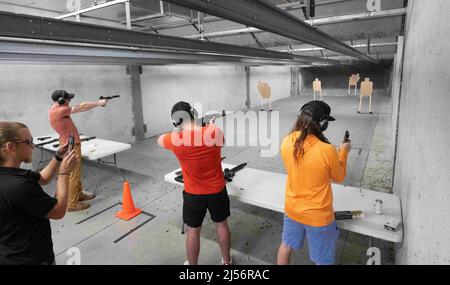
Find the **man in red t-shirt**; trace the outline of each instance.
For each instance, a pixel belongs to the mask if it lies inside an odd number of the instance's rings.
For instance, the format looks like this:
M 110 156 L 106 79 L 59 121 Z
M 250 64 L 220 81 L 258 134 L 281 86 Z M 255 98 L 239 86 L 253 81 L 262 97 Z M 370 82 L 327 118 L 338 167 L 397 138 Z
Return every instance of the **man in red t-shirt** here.
M 64 90 L 57 90 L 52 93 L 53 104 L 49 111 L 49 118 L 51 126 L 59 135 L 59 145 L 65 145 L 68 141 L 70 136 L 74 137 L 75 144 L 74 148 L 76 151 L 78 163 L 74 170 L 70 173 L 68 211 L 78 211 L 86 209 L 90 207 L 90 204 L 81 203 L 81 201 L 87 201 L 95 198 L 95 195 L 90 195 L 83 193 L 83 189 L 81 181 L 82 162 L 81 159 L 81 142 L 78 130 L 77 129 L 70 116 L 72 114 L 88 111 L 96 107 L 107 105 L 107 100 L 100 100 L 96 102 L 85 102 L 75 106 L 69 106 L 70 101 L 74 98 L 74 94 L 69 93 Z
M 230 245 L 230 231 L 228 226 L 227 219 L 230 215 L 230 204 L 221 165 L 221 151 L 224 141 L 224 136 L 222 131 L 212 124 L 203 127 L 196 125 L 197 114 L 195 109 L 185 102 L 178 102 L 173 106 L 171 114 L 174 126 L 181 130 L 159 136 L 158 142 L 160 146 L 172 151 L 178 159 L 181 166 L 184 183 L 183 200 L 183 222 L 188 226 L 186 247 L 188 260 L 185 265 L 197 265 L 200 248 L 200 236 L 203 220 L 208 210 L 215 225 L 222 256 L 222 264 L 231 264 Z

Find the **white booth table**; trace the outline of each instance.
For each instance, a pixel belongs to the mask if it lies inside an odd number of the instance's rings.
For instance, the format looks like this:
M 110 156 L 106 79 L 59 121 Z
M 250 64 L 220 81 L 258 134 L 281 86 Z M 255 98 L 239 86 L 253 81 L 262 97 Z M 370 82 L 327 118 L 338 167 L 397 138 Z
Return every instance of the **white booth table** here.
M 395 195 L 351 187 L 336 184 L 332 184 L 334 201 L 333 206 L 335 211 L 352 211 L 361 210 L 365 214 L 365 218 L 349 220 L 340 220 L 336 221 L 339 228 L 364 235 L 374 238 L 398 243 L 402 241 L 403 237 L 403 228 L 401 224 L 399 231 L 393 232 L 384 229 L 384 224 L 391 218 L 402 220 L 400 199 Z M 284 212 L 285 193 L 286 175 L 284 174 L 261 170 L 246 167 L 237 172 L 232 182 L 227 182 L 227 188 L 229 196 L 242 202 L 282 213 Z M 165 175 L 165 181 L 182 186 L 184 185 L 174 180 L 180 170 L 180 168 Z M 383 214 L 379 215 L 375 214 L 373 205 L 377 199 L 383 200 Z M 232 168 L 236 166 L 223 163 L 222 168 Z
M 82 158 L 92 161 L 97 161 L 97 165 L 98 169 L 97 179 L 92 192 L 94 195 L 101 177 L 102 169 L 102 165 L 109 164 L 113 165 L 118 174 L 125 180 L 125 178 L 120 171 L 117 165 L 117 159 L 116 154 L 123 151 L 130 149 L 132 145 L 123 143 L 101 139 L 95 138 L 88 141 L 81 141 L 81 148 Z M 59 138 L 58 134 L 54 133 L 54 134 L 44 136 L 40 136 L 35 138 L 35 143 L 38 144 L 49 142 L 55 140 Z M 45 150 L 49 152 L 54 153 L 57 151 L 59 146 L 55 146 L 60 143 L 56 141 L 37 147 L 43 151 Z M 113 162 L 107 162 L 102 159 L 106 157 L 111 155 L 113 156 Z M 42 162 L 43 154 L 42 152 L 41 158 L 37 167 L 38 169 Z M 82 135 L 79 137 L 83 140 L 89 137 Z M 47 138 L 44 140 L 39 140 L 39 138 Z

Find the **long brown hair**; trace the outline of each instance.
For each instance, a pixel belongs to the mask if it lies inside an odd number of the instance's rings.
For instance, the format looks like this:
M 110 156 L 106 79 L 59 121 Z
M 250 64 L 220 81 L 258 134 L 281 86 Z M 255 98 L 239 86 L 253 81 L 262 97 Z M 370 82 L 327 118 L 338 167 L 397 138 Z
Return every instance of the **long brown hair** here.
M 27 128 L 27 126 L 21 123 L 15 122 L 0 122 L 0 163 L 2 163 L 5 158 L 3 156 L 3 148 L 8 142 L 12 142 L 18 140 L 20 136 L 19 130 L 23 128 Z
M 323 142 L 330 143 L 326 137 L 323 134 L 318 123 L 312 120 L 313 117 L 311 112 L 308 110 L 304 110 L 298 117 L 296 122 L 291 132 L 292 133 L 300 131 L 300 136 L 296 140 L 294 146 L 294 150 L 293 154 L 295 162 L 298 162 L 299 157 L 303 157 L 305 152 L 304 147 L 304 142 L 309 135 L 313 135 Z

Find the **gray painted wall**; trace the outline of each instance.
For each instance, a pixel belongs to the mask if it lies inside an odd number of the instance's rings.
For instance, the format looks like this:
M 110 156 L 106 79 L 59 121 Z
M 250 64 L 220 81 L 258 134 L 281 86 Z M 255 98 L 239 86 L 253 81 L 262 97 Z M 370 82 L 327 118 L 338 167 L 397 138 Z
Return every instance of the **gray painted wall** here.
M 146 138 L 169 131 L 173 128 L 170 119 L 170 110 L 174 103 L 181 100 L 191 103 L 202 103 L 203 113 L 210 111 L 235 110 L 244 110 L 246 98 L 246 79 L 244 66 L 148 66 L 143 68 L 142 81 L 142 87 L 144 115 L 144 121 L 148 130 Z M 250 89 L 251 107 L 259 106 L 260 102 L 258 92 L 256 88 L 258 81 L 266 81 L 272 88 L 272 101 L 290 96 L 290 82 L 291 78 L 289 66 L 267 66 L 263 67 L 250 67 Z
M 133 117 L 131 91 L 131 78 L 126 73 L 125 66 L 86 66 L 74 65 L 70 66 L 54 65 L 0 65 L 0 120 L 11 120 L 23 122 L 29 126 L 33 135 L 37 136 L 53 132 L 48 121 L 48 110 L 51 105 L 50 94 L 56 89 L 65 89 L 76 94 L 73 104 L 88 101 L 96 101 L 99 96 L 120 94 L 121 98 L 111 101 L 106 108 L 98 108 L 82 114 L 74 114 L 73 118 L 81 133 L 122 142 L 135 142 L 132 135 Z M 141 81 L 144 121 L 148 129 L 144 137 L 150 137 L 171 130 L 170 111 L 173 104 L 180 100 L 203 104 L 203 111 L 241 110 L 245 109 L 246 91 L 246 80 L 244 66 L 193 66 L 144 66 Z M 259 106 L 259 95 L 256 87 L 259 80 L 268 82 L 273 88 L 272 97 L 273 101 L 290 96 L 290 67 L 268 66 L 264 67 L 251 67 L 250 94 L 252 107 Z
M 72 117 L 80 132 L 86 135 L 123 142 L 130 142 L 134 140 L 131 134 L 132 122 L 131 109 L 130 80 L 125 71 L 125 67 L 119 66 L 85 66 L 75 65 L 71 66 L 49 65 L 0 65 L 0 120 L 18 121 L 27 124 L 34 136 L 43 135 L 53 131 L 50 126 L 48 119 L 48 110 L 52 103 L 50 96 L 54 89 L 65 89 L 76 94 L 73 104 L 89 101 L 97 101 L 98 97 L 120 94 L 121 98 L 111 101 L 106 108 L 99 108 L 83 113 L 73 115 Z
M 449 87 L 450 43 L 450 22 L 448 18 L 450 11 L 450 1 L 446 0 L 422 1 L 414 0 L 410 2 L 407 27 L 400 110 L 399 135 L 394 185 L 394 193 L 401 196 L 402 202 L 405 235 L 403 244 L 398 246 L 396 256 L 398 264 L 450 264 L 450 207 L 450 153 L 449 149 L 450 133 L 450 122 L 448 118 L 448 108 L 450 104 Z
M 242 109 L 245 108 L 246 89 L 245 82 L 245 71 L 243 66 L 156 66 L 143 67 L 143 73 L 141 78 L 144 119 L 148 131 L 145 137 L 149 137 L 169 131 L 173 128 L 170 117 L 170 111 L 174 103 L 181 101 L 186 101 L 192 104 L 201 103 L 202 105 L 203 113 L 213 110 L 217 111 Z
M 260 67 L 251 67 L 250 85 L 250 89 L 251 107 L 256 107 L 261 105 L 261 97 L 258 91 L 257 86 L 259 81 L 263 82 L 267 82 L 271 89 L 271 101 L 273 102 L 280 99 L 290 97 L 291 93 L 291 72 L 289 66 L 264 66 Z M 264 104 L 266 110 L 268 107 L 268 101 L 264 99 L 265 105 Z

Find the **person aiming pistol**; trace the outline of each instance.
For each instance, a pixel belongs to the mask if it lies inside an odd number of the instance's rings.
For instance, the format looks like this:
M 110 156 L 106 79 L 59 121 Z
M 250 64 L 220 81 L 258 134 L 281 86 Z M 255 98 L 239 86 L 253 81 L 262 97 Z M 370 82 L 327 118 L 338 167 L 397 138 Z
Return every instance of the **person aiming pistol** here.
M 278 265 L 286 265 L 290 263 L 290 257 L 293 250 L 298 250 L 302 248 L 306 238 L 308 245 L 310 258 L 316 265 L 330 265 L 335 263 L 336 245 L 339 234 L 336 223 L 333 207 L 333 195 L 331 182 L 342 183 L 346 176 L 347 158 L 352 146 L 347 132 L 338 152 L 324 135 L 330 122 L 336 120 L 331 115 L 331 107 L 323 101 L 312 101 L 302 106 L 290 134 L 283 139 L 281 147 L 281 154 L 287 173 L 287 178 L 285 190 L 285 212 L 281 245 L 278 252 L 277 261 Z
M 71 117 L 72 114 L 85 112 L 100 106 L 105 107 L 108 101 L 107 99 L 102 99 L 95 102 L 84 102 L 74 106 L 70 106 L 71 101 L 75 95 L 63 90 L 55 90 L 51 96 L 53 103 L 49 111 L 49 118 L 51 126 L 59 135 L 59 145 L 66 145 L 73 136 L 73 147 L 75 150 L 78 160 L 78 162 L 75 168 L 70 175 L 69 192 L 68 211 L 78 211 L 86 209 L 90 207 L 90 204 L 80 202 L 94 199 L 96 195 L 90 195 L 83 193 L 83 188 L 81 180 L 82 171 L 81 148 L 81 142 L 79 133 Z

